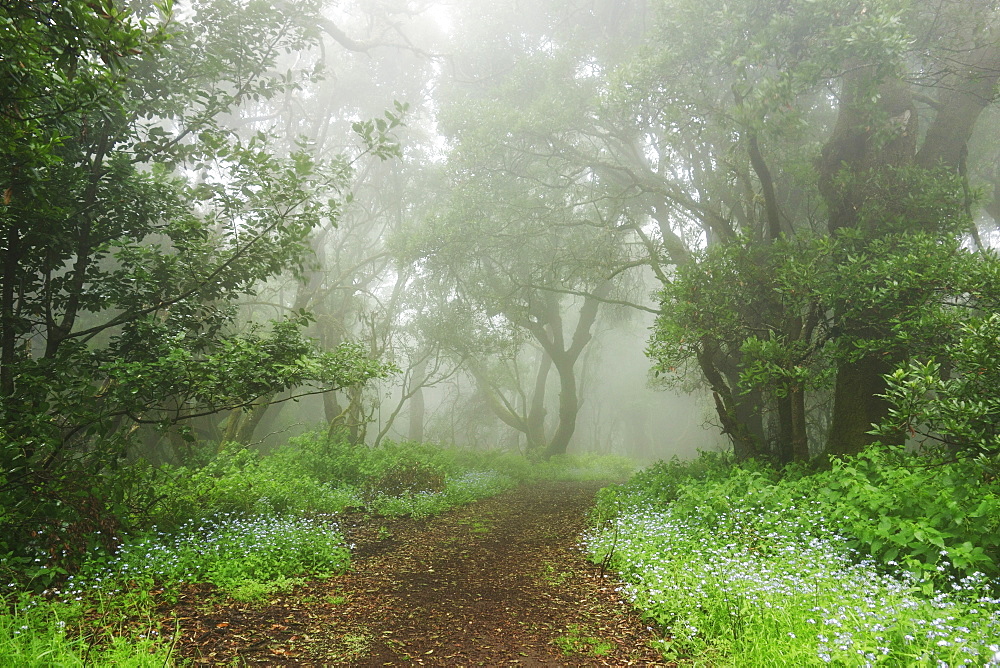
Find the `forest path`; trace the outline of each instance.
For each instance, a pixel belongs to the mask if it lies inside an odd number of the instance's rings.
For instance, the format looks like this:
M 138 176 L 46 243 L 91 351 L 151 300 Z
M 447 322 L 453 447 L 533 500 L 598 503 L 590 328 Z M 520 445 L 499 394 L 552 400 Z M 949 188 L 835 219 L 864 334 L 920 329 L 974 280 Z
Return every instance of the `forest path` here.
M 198 605 L 186 595 L 175 610 L 183 620 L 176 654 L 200 664 L 348 666 L 596 666 L 663 665 L 658 653 L 649 646 L 652 634 L 615 591 L 616 583 L 584 558 L 577 544 L 600 483 L 553 482 L 521 487 L 424 521 L 377 518 L 342 526 L 355 546 L 351 572 L 328 580 L 311 582 L 262 605 Z

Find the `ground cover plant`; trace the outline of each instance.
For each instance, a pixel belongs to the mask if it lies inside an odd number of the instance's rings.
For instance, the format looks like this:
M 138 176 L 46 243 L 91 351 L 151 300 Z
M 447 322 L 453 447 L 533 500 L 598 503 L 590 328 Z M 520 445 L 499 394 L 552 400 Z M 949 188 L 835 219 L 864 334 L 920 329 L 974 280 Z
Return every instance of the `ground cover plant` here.
M 723 458 L 711 455 L 689 465 L 676 462 L 660 464 L 640 473 L 629 484 L 604 490 L 586 544 L 592 559 L 621 573 L 629 597 L 663 633 L 665 656 L 731 665 L 922 665 L 1000 666 L 1000 604 L 993 533 L 982 533 L 997 516 L 990 511 L 996 498 L 996 482 L 974 478 L 976 463 L 954 463 L 928 468 L 917 455 L 873 453 L 835 463 L 832 470 L 809 474 L 798 468 L 775 471 L 756 464 L 735 468 Z M 976 494 L 945 496 L 943 492 L 960 474 L 975 482 Z M 877 535 L 891 533 L 896 526 L 900 540 L 876 540 Z
M 84 666 L 161 667 L 168 664 L 170 657 L 170 638 L 122 636 L 109 635 L 100 639 L 101 643 L 94 643 L 93 631 L 79 622 L 79 606 L 36 604 L 0 616 L 0 655 L 3 659 L 3 665 L 30 668 Z
M 342 573 L 349 566 L 351 548 L 338 527 L 337 517 L 347 509 L 374 525 L 380 516 L 425 518 L 543 477 L 566 480 L 622 479 L 634 466 L 622 457 L 565 457 L 540 465 L 524 464 L 521 455 L 476 452 L 417 443 L 388 443 L 378 448 L 351 445 L 342 436 L 316 432 L 297 437 L 268 455 L 229 444 L 204 446 L 212 452 L 200 465 L 148 467 L 135 485 L 154 489 L 156 502 L 128 518 L 133 530 L 95 540 L 80 564 L 40 550 L 24 579 L 10 582 L 0 632 L 0 652 L 19 659 L 19 665 L 82 665 L 89 663 L 124 665 L 162 665 L 170 659 L 171 639 L 160 624 L 145 620 L 156 603 L 176 597 L 185 585 L 212 584 L 217 597 L 245 604 L 261 603 L 308 580 Z

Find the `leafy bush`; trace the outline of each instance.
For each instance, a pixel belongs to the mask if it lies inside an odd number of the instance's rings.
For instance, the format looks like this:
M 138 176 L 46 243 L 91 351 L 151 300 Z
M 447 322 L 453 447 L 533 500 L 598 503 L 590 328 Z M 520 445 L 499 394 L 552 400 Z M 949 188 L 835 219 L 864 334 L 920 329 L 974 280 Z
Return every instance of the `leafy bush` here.
M 370 467 L 369 460 L 375 456 L 375 452 L 363 445 L 354 445 L 349 443 L 345 434 L 337 432 L 332 433 L 313 431 L 291 438 L 288 442 L 271 453 L 268 458 L 276 469 L 284 469 L 298 471 L 316 480 L 328 483 L 358 484 L 364 479 L 366 472 Z
M 349 444 L 342 435 L 313 432 L 296 437 L 267 456 L 230 444 L 200 466 L 160 467 L 156 489 L 159 499 L 145 523 L 169 530 L 216 513 L 313 515 L 338 513 L 347 507 L 370 503 L 378 513 L 411 514 L 403 509 L 416 504 L 429 513 L 432 504 L 411 497 L 419 493 L 444 493 L 451 487 L 447 481 L 471 472 L 498 472 L 516 483 L 543 480 L 622 480 L 634 472 L 636 464 L 627 458 L 609 455 L 560 456 L 544 462 L 531 462 L 518 453 L 481 451 L 410 442 L 387 442 L 377 448 Z M 444 507 L 456 505 L 455 496 Z M 385 501 L 399 496 L 403 501 Z
M 668 503 L 676 500 L 684 484 L 696 481 L 717 480 L 726 478 L 732 474 L 734 461 L 730 453 L 710 452 L 701 452 L 697 460 L 683 461 L 676 457 L 668 461 L 660 461 L 634 474 L 625 484 L 606 487 L 599 491 L 596 511 L 598 515 L 613 513 L 616 506 L 630 499 L 640 499 L 646 503 Z
M 263 457 L 245 448 L 222 452 L 202 468 L 164 467 L 166 479 L 160 486 L 161 500 L 150 520 L 168 531 L 188 521 L 219 513 L 264 514 L 274 513 L 296 515 L 333 514 L 359 502 L 350 488 L 324 482 L 310 475 L 306 466 L 294 466 L 286 457 Z
M 795 505 L 816 504 L 829 520 L 831 531 L 843 536 L 851 548 L 874 558 L 878 563 L 899 562 L 918 576 L 934 577 L 941 563 L 947 561 L 950 574 L 968 576 L 979 571 L 994 579 L 1000 575 L 1000 482 L 984 475 L 981 466 L 971 461 L 942 464 L 913 453 L 873 448 L 852 459 L 833 459 L 828 470 L 817 472 L 793 465 L 779 471 L 754 463 L 730 467 L 724 459 L 711 454 L 689 464 L 676 461 L 658 464 L 643 471 L 626 484 L 601 490 L 595 517 L 613 516 L 621 506 L 676 504 L 677 509 L 718 518 L 737 507 L 763 513 Z M 684 477 L 690 467 L 691 478 Z
M 445 475 L 456 474 L 465 469 L 458 461 L 458 449 L 431 444 L 408 441 L 400 442 L 386 441 L 377 448 L 368 449 L 369 455 L 365 461 L 362 472 L 366 478 L 376 478 L 391 470 L 417 464 L 434 469 Z
M 585 542 L 593 560 L 616 568 L 626 581 L 625 593 L 664 634 L 663 649 L 667 659 L 705 661 L 714 665 L 756 666 L 853 665 L 969 665 L 997 665 L 995 640 L 1000 632 L 1000 601 L 991 596 L 983 576 L 948 580 L 948 591 L 922 595 L 921 582 L 907 572 L 884 573 L 883 565 L 861 558 L 826 522 L 816 504 L 764 510 L 735 507 L 727 514 L 671 506 L 661 510 L 630 508 L 608 525 L 590 532 Z
M 1000 454 L 1000 314 L 993 313 L 984 318 L 958 327 L 958 340 L 947 346 L 940 357 L 948 361 L 943 370 L 941 360 L 915 361 L 889 375 L 886 397 L 892 405 L 889 416 L 880 427 L 881 433 L 920 436 L 924 442 L 953 456 L 981 457 L 988 462 L 993 460 L 994 470 L 1000 470 L 995 460 Z
M 495 495 L 516 485 L 515 481 L 508 476 L 492 471 L 473 471 L 446 479 L 442 491 L 421 490 L 417 491 L 405 491 L 399 495 L 378 494 L 371 500 L 371 507 L 382 516 L 410 516 L 418 519 L 441 513 L 450 508 L 469 503 L 481 498 Z
M 837 528 L 849 537 L 852 547 L 870 554 L 882 562 L 898 561 L 915 573 L 927 576 L 937 573 L 941 562 L 948 562 L 951 571 L 966 577 L 980 570 L 992 578 L 1000 577 L 1000 483 L 984 476 L 981 468 L 974 462 L 951 462 L 943 465 L 914 455 L 873 450 L 850 461 L 833 461 L 831 471 L 789 482 L 801 496 L 823 499 L 831 516 L 840 518 Z

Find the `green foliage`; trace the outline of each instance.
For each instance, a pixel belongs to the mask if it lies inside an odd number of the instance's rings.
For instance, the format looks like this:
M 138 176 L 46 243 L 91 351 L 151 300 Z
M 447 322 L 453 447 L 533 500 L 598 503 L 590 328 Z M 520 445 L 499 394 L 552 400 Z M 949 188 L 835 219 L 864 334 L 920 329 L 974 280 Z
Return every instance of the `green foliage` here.
M 330 436 L 317 432 L 296 437 L 267 456 L 229 444 L 202 466 L 164 466 L 152 474 L 158 499 L 145 520 L 170 531 L 188 521 L 219 513 L 309 516 L 340 513 L 344 508 L 366 504 L 381 514 L 426 516 L 500 492 L 519 483 L 543 480 L 621 480 L 634 471 L 634 463 L 625 457 L 602 455 L 561 456 L 542 462 L 530 462 L 520 454 L 447 448 L 430 444 L 388 442 L 377 448 L 351 445 L 340 435 Z
M 929 22 L 922 3 L 798 0 L 786 2 L 663 0 L 644 49 L 637 50 L 621 69 L 610 97 L 622 116 L 607 124 L 651 145 L 649 164 L 618 163 L 640 189 L 664 174 L 664 162 L 679 168 L 663 195 L 680 213 L 661 226 L 661 253 L 671 270 L 662 272 L 661 312 L 649 348 L 657 374 L 678 380 L 697 368 L 716 394 L 722 427 L 732 437 L 739 457 L 773 454 L 781 461 L 810 456 L 804 441 L 818 429 L 803 426 L 835 387 L 833 418 L 839 428 L 829 444 L 838 451 L 855 452 L 868 442 L 868 417 L 884 414 L 878 375 L 911 355 L 924 354 L 947 337 L 947 323 L 968 315 L 952 307 L 968 295 L 962 285 L 971 254 L 960 250 L 973 223 L 976 196 L 957 161 L 963 148 L 914 129 L 949 125 L 952 111 L 962 106 L 949 87 L 927 80 L 907 52 L 913 43 L 935 35 L 923 57 L 944 63 L 949 51 L 975 48 L 951 40 L 981 28 L 988 15 L 967 2 Z M 926 81 L 940 101 L 929 108 L 915 103 L 926 91 L 913 83 Z M 775 415 L 777 429 L 769 431 L 759 423 L 761 415 Z M 964 112 L 970 134 L 982 106 Z M 986 74 L 954 70 L 955 79 Z M 837 81 L 838 96 L 828 96 L 830 81 Z
M 844 230 L 831 237 L 804 237 L 778 241 L 766 246 L 735 244 L 716 246 L 697 255 L 694 262 L 679 267 L 661 293 L 661 310 L 647 351 L 657 375 L 680 380 L 694 363 L 703 366 L 716 355 L 726 355 L 739 375 L 725 378 L 734 397 L 750 397 L 750 391 L 760 391 L 764 399 L 787 396 L 792 390 L 830 390 L 838 367 L 874 356 L 883 360 L 922 359 L 929 355 L 946 356 L 972 313 L 968 306 L 993 304 L 989 289 L 998 264 L 994 255 L 963 250 L 959 238 L 919 232 L 881 233 L 876 239 L 859 230 Z M 939 201 L 939 223 L 959 204 Z M 923 386 L 918 383 L 912 387 L 910 402 L 916 401 Z M 956 186 L 949 180 L 947 186 L 938 185 L 953 195 Z M 933 205 L 923 201 L 913 209 L 926 210 Z M 974 393 L 970 388 L 962 398 L 969 400 Z M 724 382 L 721 372 L 714 382 Z M 907 215 L 917 215 L 904 206 Z
M 803 503 L 823 517 L 830 530 L 842 536 L 847 546 L 884 564 L 898 565 L 929 581 L 945 576 L 969 576 L 978 571 L 992 578 L 1000 577 L 1000 485 L 976 463 L 968 461 L 945 463 L 915 454 L 872 449 L 855 458 L 831 460 L 830 469 L 817 472 L 796 464 L 778 471 L 756 462 L 731 467 L 724 456 L 705 455 L 689 463 L 678 462 L 660 463 L 638 473 L 625 485 L 602 489 L 594 517 L 613 517 L 623 506 L 649 505 L 663 507 L 669 504 L 681 513 L 695 513 L 707 522 L 725 523 L 725 518 L 734 508 L 766 514 Z
M 848 544 L 884 563 L 896 562 L 924 578 L 934 580 L 947 568 L 947 573 L 968 576 L 978 571 L 994 579 L 1000 576 L 1000 486 L 973 461 L 943 464 L 917 456 L 869 452 L 849 461 L 833 460 L 831 471 L 787 483 L 796 495 L 819 500 L 827 507 L 831 521 L 848 539 Z
M 408 489 L 397 495 L 375 493 L 370 503 L 371 508 L 381 515 L 390 516 L 409 516 L 418 519 L 441 513 L 451 508 L 473 502 L 478 499 L 495 495 L 512 487 L 516 484 L 514 480 L 504 474 L 488 471 L 469 471 L 463 474 L 446 478 L 443 487 L 440 491 L 423 490 L 413 491 Z M 433 482 L 439 480 L 436 473 Z
M 934 665 L 937 661 L 990 663 L 1000 622 L 1000 608 L 992 590 L 999 572 L 996 547 L 997 485 L 983 481 L 969 462 L 942 468 L 914 454 L 874 452 L 849 460 L 835 460 L 830 470 L 812 473 L 797 465 L 778 472 L 759 467 L 733 467 L 727 472 L 713 463 L 692 463 L 694 478 L 684 479 L 683 464 L 662 465 L 601 496 L 604 511 L 587 540 L 593 560 L 616 568 L 628 582 L 626 593 L 664 633 L 663 650 L 669 660 L 690 660 L 738 666 L 840 664 Z
M 79 574 L 68 579 L 61 592 L 65 596 L 94 592 L 114 592 L 129 583 L 147 587 L 155 585 L 168 587 L 185 582 L 209 582 L 228 592 L 251 586 L 247 583 L 272 583 L 299 576 L 322 576 L 345 571 L 349 563 L 349 550 L 335 527 L 324 521 L 295 518 L 282 519 L 268 516 L 243 516 L 232 514 L 217 514 L 196 522 L 188 522 L 169 534 L 156 529 L 126 539 L 114 554 L 98 553 L 85 565 Z
M 319 481 L 330 482 L 338 481 L 353 485 L 360 484 L 370 467 L 369 460 L 375 455 L 367 448 L 351 444 L 344 434 L 337 432 L 330 434 L 315 432 L 309 432 L 292 438 L 268 456 L 275 468 L 297 470 Z
M 78 537 L 86 546 L 82 569 L 72 574 L 41 552 L 28 563 L 6 561 L 7 568 L 25 567 L 24 575 L 36 589 L 45 588 L 44 596 L 25 596 L 22 612 L 0 619 L 0 643 L 9 643 L 11 657 L 91 655 L 126 665 L 141 665 L 149 654 L 165 662 L 164 646 L 153 640 L 138 641 L 139 654 L 127 650 L 131 635 L 106 625 L 141 618 L 163 597 L 174 596 L 183 583 L 210 583 L 238 602 L 257 603 L 292 588 L 304 579 L 338 573 L 349 567 L 350 551 L 329 515 L 361 502 L 353 490 L 364 485 L 373 491 L 368 510 L 380 514 L 421 518 L 510 489 L 521 481 L 537 480 L 541 474 L 574 479 L 599 477 L 632 469 L 622 458 L 592 456 L 559 458 L 534 469 L 519 456 L 443 448 L 425 444 L 395 443 L 376 449 L 349 445 L 343 438 L 317 433 L 297 437 L 268 457 L 229 445 L 199 466 L 148 468 L 138 486 L 154 486 L 158 503 L 144 519 L 160 522 L 144 531 L 120 532 L 116 526 Z M 68 619 L 100 618 L 105 626 L 99 638 L 80 625 L 80 636 L 100 641 L 95 649 L 58 631 Z M 576 649 L 598 650 L 582 636 Z M 79 665 L 76 659 L 66 657 L 64 665 Z M 474 533 L 490 530 L 484 526 L 470 528 Z
M 695 263 L 678 268 L 675 278 L 661 292 L 662 310 L 648 351 L 657 374 L 670 374 L 697 356 L 706 337 L 743 354 L 742 380 L 746 389 L 764 387 L 779 392 L 791 382 L 826 387 L 832 378 L 829 371 L 838 360 L 856 360 L 873 351 L 894 355 L 919 354 L 943 345 L 946 328 L 967 315 L 951 306 L 971 289 L 981 294 L 983 270 L 975 265 L 996 260 L 963 250 L 958 239 L 945 240 L 923 232 L 908 232 L 869 239 L 857 231 L 843 231 L 834 237 L 817 237 L 773 244 L 765 248 L 728 245 L 706 250 Z M 818 321 L 807 337 L 790 321 L 808 319 L 812 313 Z M 879 320 L 866 329 L 845 326 L 876 313 Z M 767 337 L 757 334 L 762 327 L 769 329 Z
M 370 477 L 361 488 L 362 497 L 369 500 L 379 496 L 397 497 L 422 493 L 436 493 L 444 490 L 446 476 L 433 466 L 417 462 L 403 464 L 397 464 L 375 476 Z
M 274 513 L 296 515 L 336 514 L 348 507 L 366 503 L 381 514 L 426 516 L 503 491 L 518 483 L 546 480 L 621 480 L 634 471 L 634 463 L 625 457 L 604 455 L 559 456 L 543 462 L 532 462 L 515 453 L 446 448 L 430 444 L 388 442 L 377 448 L 350 445 L 341 435 L 328 436 L 317 432 L 296 437 L 266 457 L 245 449 L 227 447 L 202 466 L 162 467 L 157 488 L 160 499 L 149 517 L 162 527 L 169 528 L 216 513 Z
M 595 510 L 599 515 L 612 516 L 620 503 L 629 503 L 631 499 L 640 499 L 644 502 L 659 504 L 666 504 L 676 500 L 685 484 L 700 481 L 714 481 L 726 478 L 732 475 L 734 463 L 731 454 L 726 452 L 701 452 L 695 460 L 683 461 L 676 457 L 668 461 L 660 461 L 637 472 L 624 484 L 602 488 L 599 492 Z
M 35 599 L 4 602 L 7 608 L 0 616 L 0 652 L 4 665 L 32 668 L 60 667 L 64 668 L 100 665 L 130 667 L 162 667 L 170 662 L 170 638 L 142 637 L 136 632 L 127 635 L 113 636 L 104 631 L 88 637 L 88 629 L 81 619 L 81 605 L 69 604 Z
M 1000 456 L 1000 316 L 993 313 L 959 326 L 955 341 L 944 348 L 940 355 L 923 361 L 914 360 L 889 375 L 886 397 L 892 405 L 887 418 L 878 429 L 879 433 L 890 435 L 901 433 L 918 438 L 929 449 L 949 457 L 980 458 L 981 463 L 997 471 L 997 461 Z
M 394 111 L 385 111 L 382 118 L 376 118 L 369 120 L 358 121 L 352 124 L 352 129 L 362 140 L 369 151 L 374 155 L 384 160 L 393 157 L 399 157 L 401 153 L 401 146 L 391 132 L 403 126 L 403 119 L 409 108 L 408 103 L 394 102 Z
M 254 293 L 260 283 L 284 272 L 301 274 L 312 230 L 336 223 L 351 170 L 347 155 L 320 161 L 305 144 L 279 157 L 265 132 L 242 138 L 223 126 L 223 119 L 245 101 L 264 102 L 297 86 L 308 73 L 275 74 L 279 53 L 315 44 L 317 31 L 307 18 L 319 9 L 311 0 L 292 3 L 294 12 L 243 0 L 198 0 L 185 6 L 184 17 L 174 16 L 172 2 L 122 7 L 115 3 L 70 0 L 63 2 L 4 3 L 0 10 L 0 28 L 4 35 L 0 75 L 0 159 L 0 231 L 4 249 L 0 309 L 0 506 L 4 507 L 1 552 L 15 560 L 34 559 L 39 550 L 62 555 L 61 544 L 88 547 L 96 529 L 109 536 L 130 513 L 127 455 L 130 435 L 141 425 L 169 426 L 183 420 L 250 405 L 269 393 L 307 385 L 332 389 L 360 383 L 389 371 L 351 344 L 322 353 L 299 333 L 310 317 L 304 312 L 270 325 L 241 328 L 235 302 Z M 390 127 L 380 128 L 359 151 L 391 155 Z M 35 539 L 60 533 L 56 545 Z
M 286 578 L 282 576 L 272 580 L 263 581 L 254 579 L 239 581 L 235 584 L 231 584 L 226 588 L 230 597 L 237 602 L 246 603 L 262 602 L 277 593 L 283 593 L 291 591 L 295 586 L 300 584 L 305 580 L 301 578 Z
M 367 479 L 377 478 L 395 469 L 404 469 L 411 466 L 431 468 L 443 474 L 452 474 L 462 470 L 456 458 L 458 450 L 431 444 L 408 441 L 398 442 L 389 441 L 372 450 L 364 460 L 363 473 Z
M 338 513 L 348 506 L 357 505 L 358 499 L 350 489 L 335 479 L 332 483 L 321 482 L 306 469 L 295 466 L 288 456 L 263 457 L 252 451 L 235 447 L 223 451 L 203 467 L 163 467 L 163 481 L 158 486 L 160 499 L 150 519 L 166 530 L 173 529 L 188 521 L 219 513 L 284 515 L 297 516 Z

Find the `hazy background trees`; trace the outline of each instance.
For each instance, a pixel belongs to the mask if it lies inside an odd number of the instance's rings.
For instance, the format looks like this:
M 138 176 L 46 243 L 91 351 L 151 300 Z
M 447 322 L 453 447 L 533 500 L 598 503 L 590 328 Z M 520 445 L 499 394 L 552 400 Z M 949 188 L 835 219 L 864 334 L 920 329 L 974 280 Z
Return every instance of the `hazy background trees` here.
M 565 175 L 539 162 L 507 170 L 500 140 L 525 111 L 528 100 L 496 99 L 493 86 L 506 86 L 508 97 L 522 94 L 504 81 L 512 67 L 529 79 L 533 70 L 521 61 L 534 55 L 552 27 L 565 26 L 567 43 L 582 26 L 599 36 L 602 23 L 575 4 L 540 6 L 538 15 L 527 15 L 514 5 L 341 3 L 318 23 L 325 41 L 322 51 L 325 77 L 282 99 L 284 124 L 301 128 L 319 145 L 343 136 L 357 119 L 378 115 L 398 101 L 406 101 L 405 127 L 393 130 L 402 149 L 399 158 L 357 171 L 341 225 L 314 246 L 318 256 L 307 287 L 282 287 L 279 308 L 305 307 L 317 317 L 312 332 L 320 341 L 363 340 L 372 354 L 395 362 L 401 372 L 383 383 L 324 395 L 322 408 L 315 402 L 267 407 L 255 428 L 222 432 L 247 443 L 324 422 L 348 428 L 354 440 L 376 442 L 387 436 L 518 448 L 552 454 L 569 449 L 583 410 L 603 414 L 607 433 L 663 432 L 681 418 L 686 432 L 700 437 L 679 447 L 686 453 L 721 442 L 699 428 L 711 415 L 704 401 L 649 391 L 643 365 L 626 365 L 634 392 L 627 407 L 601 391 L 618 383 L 609 356 L 585 351 L 599 332 L 630 331 L 629 352 L 641 351 L 649 323 L 631 325 L 628 305 L 655 312 L 649 277 L 628 273 L 649 261 L 647 246 L 627 228 L 620 196 L 580 170 Z M 533 113 L 549 113 L 548 102 L 556 100 L 566 113 L 555 121 L 568 128 L 582 120 L 563 86 L 539 87 Z M 593 428 L 587 442 L 577 435 L 578 449 L 628 451 L 628 438 L 603 443 Z M 634 430 L 635 415 L 649 416 Z M 247 426 L 249 416 L 242 411 L 237 419 Z M 269 117 L 258 113 L 250 127 Z

